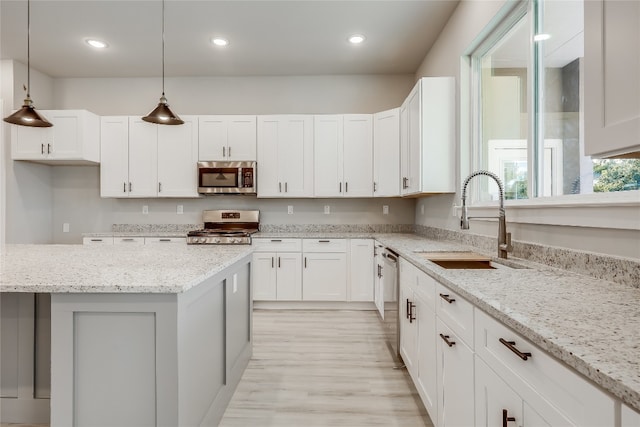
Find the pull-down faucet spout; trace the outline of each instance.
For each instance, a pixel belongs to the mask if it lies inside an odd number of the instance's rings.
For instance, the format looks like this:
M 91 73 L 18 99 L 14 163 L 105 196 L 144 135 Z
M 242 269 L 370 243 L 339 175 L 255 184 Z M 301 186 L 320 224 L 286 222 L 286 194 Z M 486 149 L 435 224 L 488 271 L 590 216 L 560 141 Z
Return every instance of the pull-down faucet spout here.
M 507 258 L 507 253 L 512 251 L 511 238 L 511 233 L 506 233 L 506 221 L 504 205 L 504 187 L 499 177 L 490 171 L 480 170 L 470 174 L 464 181 L 462 189 L 462 194 L 461 198 L 462 206 L 461 220 L 460 223 L 461 229 L 465 230 L 469 229 L 469 220 L 475 218 L 498 218 L 498 257 L 505 259 Z M 499 215 L 496 217 L 469 217 L 468 215 L 466 203 L 466 190 L 470 180 L 478 175 L 485 175 L 491 178 L 497 183 L 499 190 Z

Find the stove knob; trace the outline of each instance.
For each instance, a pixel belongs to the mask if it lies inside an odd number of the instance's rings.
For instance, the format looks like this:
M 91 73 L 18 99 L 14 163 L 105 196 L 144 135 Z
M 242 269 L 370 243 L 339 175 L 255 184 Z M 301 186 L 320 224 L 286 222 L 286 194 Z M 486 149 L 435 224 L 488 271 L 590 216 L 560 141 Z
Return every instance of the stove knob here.
M 202 237 L 198 239 L 198 242 L 201 243 L 206 243 L 207 239 L 204 237 Z
M 214 238 L 213 237 L 212 242 L 216 244 L 220 243 L 220 238 L 216 238 L 218 237 Z
M 233 240 L 232 238 L 232 243 L 240 243 L 240 239 L 238 238 L 234 238 Z

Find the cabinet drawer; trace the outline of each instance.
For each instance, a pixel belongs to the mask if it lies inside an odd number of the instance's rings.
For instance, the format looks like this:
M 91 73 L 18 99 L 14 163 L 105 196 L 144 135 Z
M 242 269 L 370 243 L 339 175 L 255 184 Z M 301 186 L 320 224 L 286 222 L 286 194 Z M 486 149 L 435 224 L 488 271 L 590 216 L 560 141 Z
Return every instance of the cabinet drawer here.
M 518 334 L 480 310 L 475 308 L 475 333 L 476 353 L 484 361 L 533 408 L 555 407 L 556 411 L 541 411 L 540 415 L 555 413 L 558 418 L 555 422 L 551 419 L 546 419 L 551 425 L 568 425 L 563 420 L 570 420 L 569 424 L 577 426 L 597 426 L 610 425 L 615 415 L 615 403 L 613 399 L 572 369 L 566 366 Z
M 435 300 L 437 316 L 461 338 L 469 347 L 474 348 L 473 341 L 473 331 L 474 324 L 473 305 L 445 286 L 436 282 L 436 289 Z
M 317 253 L 326 252 L 337 253 L 342 252 L 346 252 L 347 248 L 347 239 L 303 239 L 303 252 L 313 252 Z
M 400 268 L 400 281 L 411 288 L 423 301 L 431 310 L 435 312 L 435 291 L 437 282 L 427 274 L 412 264 L 400 257 L 399 270 Z
M 83 244 L 85 245 L 102 244 L 106 244 L 110 245 L 114 243 L 114 241 L 113 237 L 84 237 L 83 240 Z
M 144 239 L 144 243 L 147 244 L 186 244 L 186 238 L 178 237 L 145 237 Z
M 114 240 L 114 244 L 144 244 L 145 242 L 145 238 L 141 237 L 114 237 L 113 242 Z
M 302 239 L 292 239 L 282 238 L 284 239 L 274 238 L 270 239 L 266 238 L 252 238 L 252 244 L 255 248 L 255 252 L 301 252 L 302 248 Z

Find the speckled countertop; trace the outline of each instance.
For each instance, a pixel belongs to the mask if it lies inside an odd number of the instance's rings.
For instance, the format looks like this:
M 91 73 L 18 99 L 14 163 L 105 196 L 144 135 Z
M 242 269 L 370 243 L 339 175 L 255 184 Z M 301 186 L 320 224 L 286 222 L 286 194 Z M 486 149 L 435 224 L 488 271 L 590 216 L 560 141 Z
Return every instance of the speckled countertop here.
M 105 245 L 5 245 L 0 256 L 0 292 L 86 293 L 183 293 L 253 252 L 251 246 L 245 245 L 222 246 L 156 245 Z
M 447 270 L 421 257 L 418 252 L 474 250 L 489 256 L 495 255 L 453 242 L 428 239 L 414 234 L 362 232 L 323 232 L 257 233 L 255 238 L 374 238 L 481 309 L 533 342 L 640 412 L 640 359 L 637 355 L 640 345 L 640 288 L 581 275 L 524 260 L 512 258 L 506 261 L 507 265 L 527 268 L 500 268 L 493 270 Z M 144 246 L 8 245 L 1 255 L 0 284 L 1 291 L 48 292 L 182 292 L 251 253 L 250 246 L 202 246 L 172 245 L 168 247 Z

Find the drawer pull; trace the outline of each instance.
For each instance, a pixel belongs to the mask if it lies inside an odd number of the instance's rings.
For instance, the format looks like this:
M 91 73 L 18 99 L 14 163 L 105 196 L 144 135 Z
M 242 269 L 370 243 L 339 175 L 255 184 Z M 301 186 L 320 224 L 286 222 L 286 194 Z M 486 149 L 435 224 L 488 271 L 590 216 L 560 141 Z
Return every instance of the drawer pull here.
M 454 302 L 455 300 L 454 298 L 450 298 L 450 295 L 448 294 L 444 294 L 440 293 L 439 296 L 450 304 Z
M 271 239 L 271 242 L 282 242 L 282 240 L 280 239 Z
M 104 240 L 102 239 L 91 239 L 92 242 L 101 242 Z
M 507 427 L 507 423 L 511 421 L 516 421 L 516 418 L 514 417 L 510 417 L 508 416 L 508 412 L 505 408 L 501 411 L 503 412 L 502 417 L 502 421 L 503 419 L 502 425 L 503 427 Z
M 125 242 L 132 242 L 135 240 L 132 238 L 123 238 L 122 241 Z
M 318 240 L 319 243 L 330 243 L 330 240 Z
M 171 239 L 167 238 L 160 238 L 159 241 L 162 242 L 171 242 Z
M 528 352 L 522 352 L 515 347 L 515 341 L 506 341 L 505 339 L 501 338 L 499 340 L 502 344 L 508 348 L 515 354 L 523 360 L 526 361 L 530 357 L 532 357 L 532 354 Z
M 455 341 L 451 341 L 449 340 L 450 336 L 449 335 L 445 335 L 441 333 L 440 336 L 445 342 L 449 347 L 453 347 L 455 345 Z

